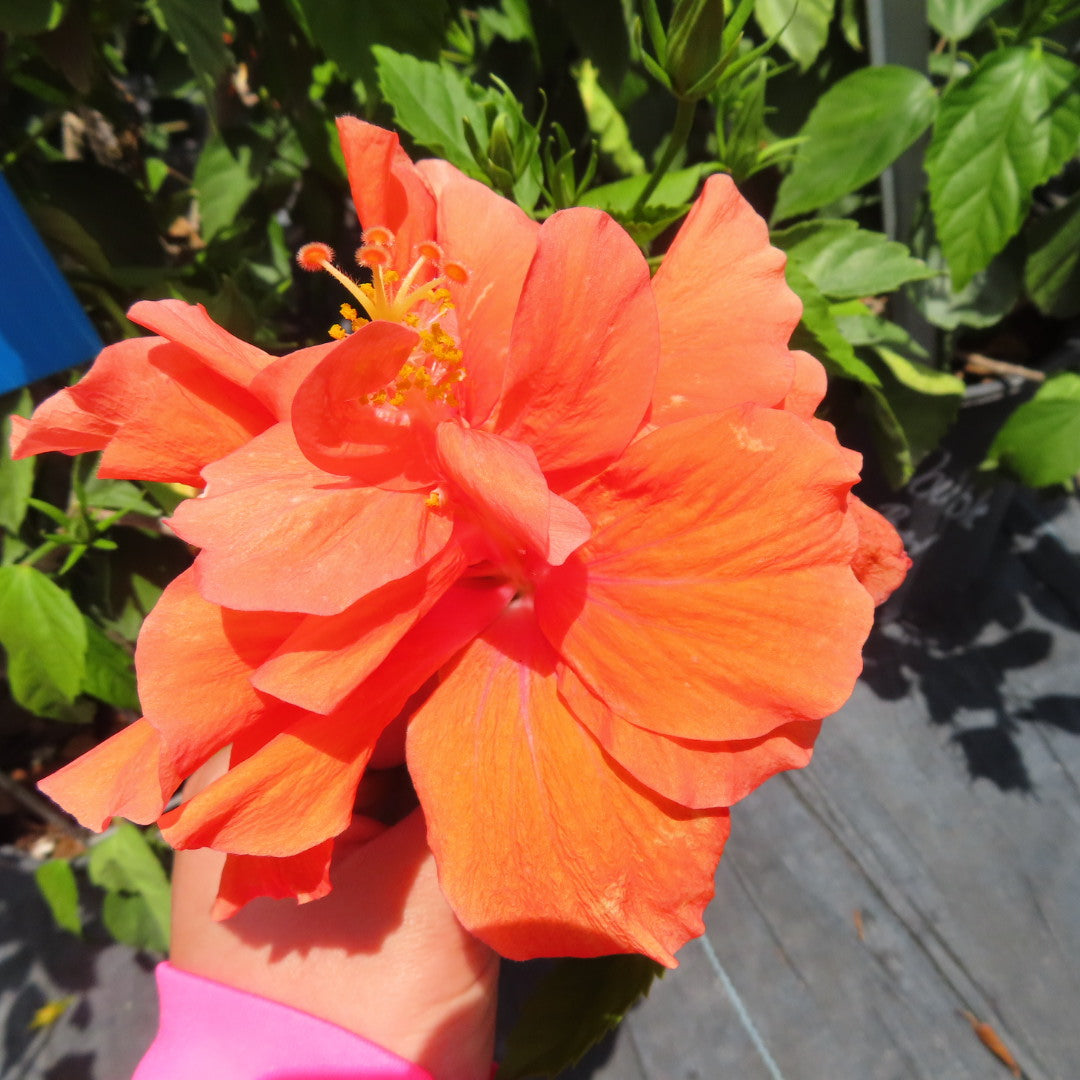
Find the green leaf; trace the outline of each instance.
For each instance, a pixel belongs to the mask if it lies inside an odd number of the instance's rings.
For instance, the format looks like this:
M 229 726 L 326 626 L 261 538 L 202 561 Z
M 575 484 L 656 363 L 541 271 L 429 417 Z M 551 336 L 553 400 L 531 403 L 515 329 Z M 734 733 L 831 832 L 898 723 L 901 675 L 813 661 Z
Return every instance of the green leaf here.
M 398 52 L 434 60 L 438 54 L 448 16 L 446 0 L 411 0 L 407 3 L 387 3 L 382 0 L 296 0 L 314 42 L 349 78 L 362 80 L 367 85 L 374 86 L 375 65 L 372 45 L 382 45 Z
M 935 30 L 944 37 L 952 41 L 959 41 L 970 36 L 988 15 L 1003 4 L 1006 0 L 928 0 L 928 18 Z
M 84 487 L 84 494 L 89 506 L 101 509 L 118 510 L 154 517 L 161 516 L 157 506 L 148 500 L 138 486 L 128 481 L 101 478 L 95 475 L 88 480 Z
M 232 150 L 220 135 L 213 135 L 204 145 L 194 171 L 193 184 L 199 198 L 200 233 L 204 241 L 209 242 L 224 229 L 233 224 L 244 202 L 259 187 L 261 178 L 252 168 L 252 148 L 242 143 Z
M 1067 371 L 1047 379 L 1040 387 L 1032 399 L 1018 407 L 998 433 L 987 455 L 987 465 L 1005 468 L 1030 486 L 1041 487 L 1065 483 L 1080 473 L 1080 375 Z
M 14 36 L 38 34 L 56 28 L 62 20 L 67 7 L 67 0 L 0 0 L 0 33 L 9 34 Z
M 582 195 L 578 204 L 602 209 L 616 217 L 629 213 L 635 205 L 649 178 L 642 176 L 628 178 L 593 188 Z M 669 207 L 679 206 L 690 202 L 703 178 L 716 170 L 712 162 L 669 172 L 662 178 L 651 198 L 655 203 Z
M 467 117 L 481 145 L 486 146 L 489 134 L 483 103 L 490 98 L 490 93 L 467 79 L 448 63 L 430 63 L 379 45 L 372 50 L 375 56 L 380 90 L 394 110 L 396 122 L 420 144 L 477 179 L 483 179 L 465 136 L 462 120 Z
M 220 77 L 231 66 L 232 58 L 225 44 L 226 25 L 222 0 L 151 0 L 171 38 L 187 56 L 195 73 L 211 91 Z
M 881 419 L 886 419 L 885 428 L 894 422 L 902 435 L 902 451 L 896 444 L 894 435 L 893 444 L 898 451 L 892 462 L 885 463 L 889 481 L 897 488 L 909 480 L 920 462 L 935 449 L 955 420 L 965 389 L 963 380 L 952 374 L 935 369 L 886 346 L 880 345 L 863 353 L 880 378 L 881 390 L 873 397 Z M 886 405 L 889 415 L 887 420 L 881 412 Z
M 1060 318 L 1068 318 L 1080 314 L 1080 192 L 1065 203 L 1035 221 L 1027 234 L 1028 256 L 1024 270 L 1024 279 L 1027 292 L 1044 313 Z
M 654 979 L 663 973 L 663 967 L 648 958 L 636 955 L 617 955 L 588 959 L 565 959 L 558 961 L 542 980 L 525 1004 L 518 1022 L 509 1035 L 505 1053 L 495 1080 L 509 1080 L 537 1076 L 553 1077 L 578 1060 L 585 1052 L 618 1024 L 634 1002 L 647 993 Z
M 787 253 L 825 296 L 836 300 L 871 296 L 894 291 L 907 282 L 932 277 L 936 272 L 914 257 L 904 244 L 890 240 L 883 234 L 859 228 L 855 221 L 848 219 L 815 219 L 772 233 L 772 241 Z
M 836 0 L 755 0 L 755 17 L 767 38 L 779 33 L 779 43 L 804 71 L 814 62 L 826 43 Z
M 928 128 L 937 107 L 936 94 L 929 80 L 916 71 L 891 64 L 856 70 L 828 89 L 816 103 L 800 133 L 805 140 L 796 152 L 791 172 L 782 180 L 773 219 L 782 220 L 826 205 L 874 180 Z
M 935 277 L 909 285 L 909 294 L 925 319 L 935 326 L 950 331 L 962 326 L 980 328 L 995 325 L 1013 308 L 1019 298 L 1021 290 L 1020 269 L 1014 243 L 993 259 L 987 268 L 979 272 L 961 289 L 956 289 L 951 282 L 940 247 L 935 243 L 921 253 L 927 265 L 940 272 Z
M 16 398 L 13 406 L 0 425 L 0 528 L 12 533 L 18 532 L 26 515 L 33 486 L 36 458 L 32 457 L 14 461 L 10 457 L 11 416 L 29 417 L 33 404 L 28 390 L 23 389 Z
M 79 692 L 84 679 L 87 636 L 83 617 L 69 595 L 36 568 L 24 565 L 0 567 L 0 641 L 8 655 L 8 679 L 13 698 L 36 715 L 62 717 Z
M 803 317 L 792 338 L 792 347 L 804 349 L 821 360 L 829 373 L 874 387 L 880 387 L 880 381 L 872 369 L 856 355 L 854 349 L 841 333 L 827 300 L 796 263 L 788 262 L 786 269 L 787 282 L 803 301 Z
M 34 876 L 39 892 L 48 905 L 57 925 L 77 936 L 82 936 L 82 929 L 77 882 L 70 863 L 63 859 L 53 859 L 43 863 L 36 868 Z
M 106 635 L 94 621 L 86 617 L 87 640 L 86 667 L 82 690 L 91 696 L 121 709 L 139 710 L 135 673 L 132 655 Z
M 956 286 L 961 288 L 997 254 L 1020 228 L 1030 206 L 1032 189 L 1049 179 L 1076 153 L 1080 130 L 1080 69 L 1065 59 L 1045 53 L 1038 45 L 1032 48 L 1006 48 L 991 54 L 976 71 L 953 85 L 943 97 L 925 163 L 937 235 Z
M 109 832 L 90 849 L 87 868 L 91 882 L 108 891 L 102 913 L 106 926 L 116 939 L 135 947 L 164 952 L 168 949 L 171 902 L 168 878 L 142 831 L 125 822 L 117 822 Z
M 613 102 L 600 85 L 598 71 L 590 61 L 585 60 L 578 67 L 575 75 L 590 131 L 596 137 L 599 151 L 610 159 L 620 172 L 630 176 L 643 174 L 646 170 L 645 161 L 633 147 L 628 126 Z

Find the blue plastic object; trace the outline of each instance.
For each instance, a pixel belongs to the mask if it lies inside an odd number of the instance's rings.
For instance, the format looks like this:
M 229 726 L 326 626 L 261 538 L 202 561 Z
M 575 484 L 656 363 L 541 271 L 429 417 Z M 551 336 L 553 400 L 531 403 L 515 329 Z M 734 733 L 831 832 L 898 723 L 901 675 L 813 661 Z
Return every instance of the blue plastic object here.
M 91 359 L 102 349 L 102 342 L 4 178 L 0 175 L 0 382 L 0 393 L 20 387 L 45 376 Z

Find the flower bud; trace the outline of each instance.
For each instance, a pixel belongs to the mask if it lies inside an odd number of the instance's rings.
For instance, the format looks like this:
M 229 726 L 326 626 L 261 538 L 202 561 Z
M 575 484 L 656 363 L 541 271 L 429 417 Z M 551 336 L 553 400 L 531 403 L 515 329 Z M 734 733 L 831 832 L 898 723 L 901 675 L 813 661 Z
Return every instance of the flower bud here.
M 675 0 L 674 10 L 668 28 L 664 68 L 671 81 L 673 91 L 681 99 L 695 101 L 707 96 L 715 86 L 721 72 L 720 62 L 723 52 L 724 0 Z

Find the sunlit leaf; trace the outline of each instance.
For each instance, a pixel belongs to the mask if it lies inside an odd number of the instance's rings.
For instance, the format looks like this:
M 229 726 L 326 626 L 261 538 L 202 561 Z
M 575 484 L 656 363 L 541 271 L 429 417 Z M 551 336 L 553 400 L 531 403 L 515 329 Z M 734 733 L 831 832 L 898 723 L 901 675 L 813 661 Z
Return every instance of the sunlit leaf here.
M 1065 372 L 1046 379 L 1032 399 L 1018 407 L 998 433 L 987 455 L 987 465 L 1005 468 L 1031 486 L 1041 487 L 1065 483 L 1080 473 L 1080 374 Z
M 36 459 L 31 457 L 16 461 L 11 460 L 9 445 L 12 415 L 28 417 L 32 409 L 32 402 L 29 392 L 24 389 L 18 395 L 11 409 L 0 424 L 0 528 L 13 533 L 18 531 L 24 519 L 29 506 L 28 501 L 32 493 Z
M 755 0 L 755 17 L 767 38 L 780 32 L 779 43 L 804 71 L 814 62 L 826 43 L 835 5 L 835 0 Z
M 69 862 L 64 859 L 52 859 L 40 864 L 35 870 L 34 876 L 38 889 L 48 906 L 57 925 L 77 936 L 82 935 L 82 924 L 79 905 L 78 887 L 74 873 Z
M 84 618 L 69 595 L 36 568 L 24 565 L 0 567 L 0 641 L 8 655 L 7 675 L 12 694 L 23 707 L 39 715 L 60 716 L 78 694 L 84 678 L 87 640 Z
M 883 234 L 859 228 L 855 221 L 848 219 L 816 219 L 772 233 L 772 242 L 787 253 L 825 296 L 836 300 L 870 296 L 894 291 L 907 282 L 931 277 L 937 273 L 920 260 L 913 257 L 905 245 L 889 239 Z
M 1005 0 L 928 0 L 927 13 L 930 22 L 934 29 L 944 37 L 953 41 L 959 41 L 971 35 L 984 19 L 996 9 L 1002 6 Z
M 893 65 L 863 68 L 843 78 L 819 98 L 800 133 L 805 140 L 796 152 L 792 168 L 781 184 L 773 219 L 779 221 L 826 205 L 874 180 L 930 126 L 938 103 L 932 84 L 917 71 Z
M 1033 188 L 1049 179 L 1076 153 L 1080 130 L 1080 70 L 1073 63 L 1035 47 L 1001 49 L 990 55 L 975 72 L 956 83 L 944 94 L 925 162 L 937 234 L 955 285 L 961 288 L 997 254 L 1020 228 L 1030 206 Z

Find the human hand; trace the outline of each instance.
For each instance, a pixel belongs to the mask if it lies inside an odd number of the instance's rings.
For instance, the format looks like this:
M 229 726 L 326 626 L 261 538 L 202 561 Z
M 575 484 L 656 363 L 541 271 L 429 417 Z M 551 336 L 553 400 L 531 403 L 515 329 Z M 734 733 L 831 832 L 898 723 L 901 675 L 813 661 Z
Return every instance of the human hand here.
M 426 1068 L 436 1080 L 477 1080 L 488 1076 L 492 1060 L 498 956 L 462 928 L 441 893 L 421 811 L 417 809 L 366 843 L 370 831 L 362 818 L 338 840 L 332 872 L 333 891 L 325 898 L 301 906 L 290 900 L 257 899 L 224 923 L 209 917 L 225 857 L 208 849 L 177 852 L 173 883 L 172 963 L 177 967 L 277 1001 L 338 1024 Z M 189 781 L 187 795 L 206 786 L 224 770 L 224 760 L 214 760 Z M 378 784 L 381 776 L 374 772 L 369 783 Z

